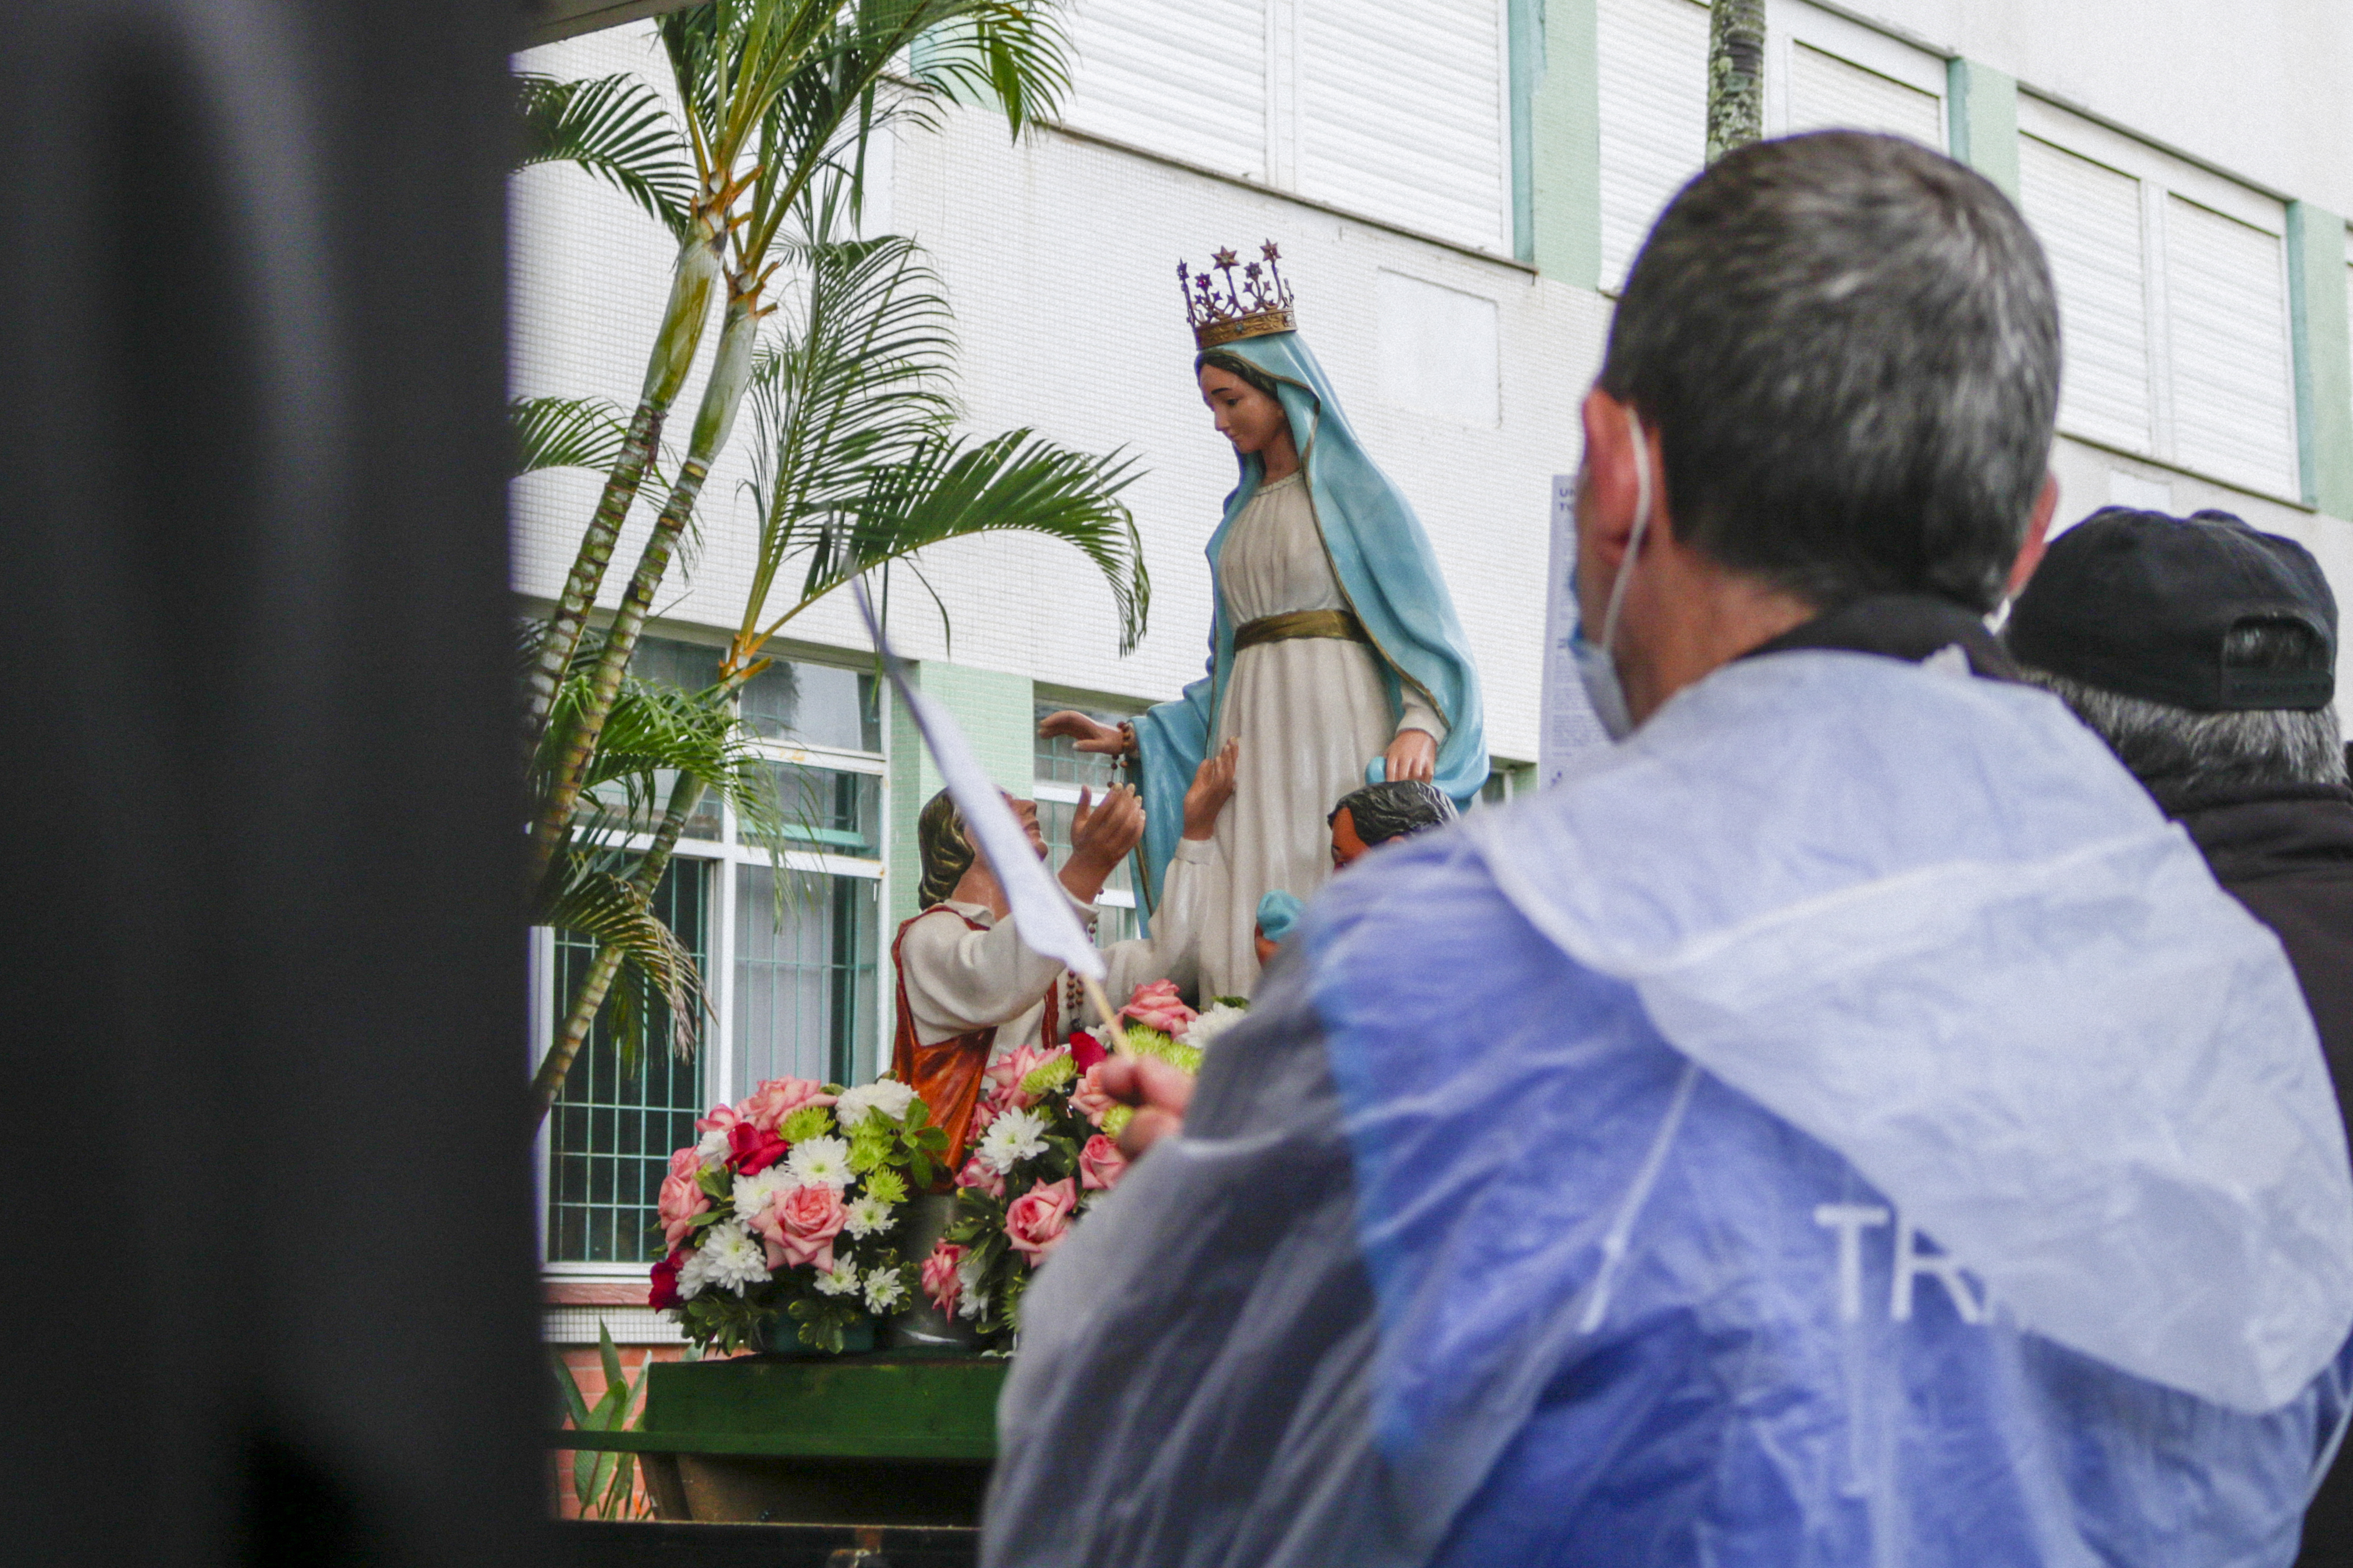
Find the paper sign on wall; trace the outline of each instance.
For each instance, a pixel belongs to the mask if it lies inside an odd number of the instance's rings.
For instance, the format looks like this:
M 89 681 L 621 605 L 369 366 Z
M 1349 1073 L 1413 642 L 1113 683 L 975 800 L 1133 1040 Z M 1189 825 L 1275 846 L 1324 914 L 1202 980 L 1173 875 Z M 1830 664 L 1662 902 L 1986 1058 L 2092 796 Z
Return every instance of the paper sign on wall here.
M 1552 480 L 1545 656 L 1537 780 L 1540 788 L 1558 783 L 1575 759 L 1609 743 L 1588 701 L 1568 647 L 1579 619 L 1573 586 L 1576 547 L 1574 515 L 1575 476 L 1556 474 Z

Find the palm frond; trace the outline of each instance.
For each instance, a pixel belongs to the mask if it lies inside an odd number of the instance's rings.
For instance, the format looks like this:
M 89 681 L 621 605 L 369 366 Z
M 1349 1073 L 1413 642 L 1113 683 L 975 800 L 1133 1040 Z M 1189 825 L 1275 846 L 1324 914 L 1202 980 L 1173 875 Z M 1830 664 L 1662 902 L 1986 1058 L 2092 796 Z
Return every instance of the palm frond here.
M 627 436 L 627 424 L 617 405 L 604 398 L 543 397 L 511 400 L 508 416 L 516 450 L 511 477 L 557 468 L 610 468 Z
M 684 242 L 695 194 L 695 178 L 675 121 L 656 91 L 640 79 L 629 74 L 568 81 L 532 73 L 518 73 L 515 81 L 523 129 L 523 146 L 517 168 L 552 162 L 570 163 L 611 184 Z
M 842 509 L 844 525 L 826 561 L 815 563 L 803 605 L 850 578 L 954 539 L 997 531 L 1031 532 L 1058 540 L 1079 550 L 1096 564 L 1111 589 L 1122 617 L 1122 653 L 1134 649 L 1148 616 L 1150 584 L 1134 518 L 1118 496 L 1138 476 L 1134 459 L 1120 452 L 1099 456 L 1073 451 L 1018 428 L 986 440 L 941 436 L 905 459 L 867 469 L 867 489 Z
M 607 1022 L 628 1047 L 642 1036 L 651 1000 L 659 999 L 670 1014 L 673 1050 L 690 1056 L 709 1007 L 701 975 L 692 956 L 629 879 L 594 857 L 566 857 L 562 861 L 559 880 L 537 915 L 537 921 L 575 932 L 622 953 L 622 969 L 607 999 Z
M 753 489 L 760 526 L 744 621 L 758 623 L 784 561 L 804 552 L 837 512 L 870 486 L 869 471 L 920 453 L 943 435 L 957 409 L 948 390 L 955 349 L 947 304 L 918 247 L 900 236 L 866 240 L 807 243 L 799 253 L 807 270 L 798 317 L 756 363 L 751 393 L 756 439 Z
M 784 815 L 773 766 L 756 749 L 723 688 L 691 692 L 657 681 L 624 678 L 586 777 L 573 837 L 579 850 L 617 845 L 628 834 L 651 832 L 668 800 L 671 783 L 681 773 L 693 777 L 733 810 L 746 833 L 780 831 Z M 586 677 L 568 679 L 557 697 L 534 784 L 552 768 L 565 734 L 586 699 Z

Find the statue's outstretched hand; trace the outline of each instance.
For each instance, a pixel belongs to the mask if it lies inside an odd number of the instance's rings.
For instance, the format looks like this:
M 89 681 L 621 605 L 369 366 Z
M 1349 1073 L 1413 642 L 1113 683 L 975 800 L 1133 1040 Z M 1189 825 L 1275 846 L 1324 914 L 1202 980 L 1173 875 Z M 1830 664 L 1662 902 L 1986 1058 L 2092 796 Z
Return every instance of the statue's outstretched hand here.
M 1048 738 L 1072 738 L 1076 749 L 1082 752 L 1118 756 L 1124 754 L 1130 744 L 1121 727 L 1103 724 L 1079 711 L 1065 710 L 1050 714 L 1039 725 L 1039 734 Z
M 1145 822 L 1142 800 L 1133 786 L 1120 785 L 1107 792 L 1098 802 L 1083 788 L 1071 824 L 1071 853 L 1060 876 L 1063 884 L 1075 897 L 1091 903 L 1119 863 L 1142 839 Z
M 1235 793 L 1239 741 L 1229 738 L 1222 748 L 1203 761 L 1187 790 L 1183 803 L 1184 837 L 1193 840 L 1206 840 L 1212 837 L 1218 818 Z

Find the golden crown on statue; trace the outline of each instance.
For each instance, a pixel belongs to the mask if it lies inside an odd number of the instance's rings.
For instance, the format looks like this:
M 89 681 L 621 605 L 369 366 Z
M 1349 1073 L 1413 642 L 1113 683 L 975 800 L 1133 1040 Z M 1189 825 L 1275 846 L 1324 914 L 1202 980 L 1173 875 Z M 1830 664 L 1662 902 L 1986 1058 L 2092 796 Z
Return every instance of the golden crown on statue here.
M 1240 281 L 1233 277 L 1238 258 L 1233 249 L 1215 251 L 1211 268 L 1194 276 L 1181 260 L 1176 269 L 1198 350 L 1206 350 L 1240 339 L 1294 330 L 1292 292 L 1280 276 L 1278 247 L 1270 240 L 1261 246 L 1261 260 L 1243 266 Z

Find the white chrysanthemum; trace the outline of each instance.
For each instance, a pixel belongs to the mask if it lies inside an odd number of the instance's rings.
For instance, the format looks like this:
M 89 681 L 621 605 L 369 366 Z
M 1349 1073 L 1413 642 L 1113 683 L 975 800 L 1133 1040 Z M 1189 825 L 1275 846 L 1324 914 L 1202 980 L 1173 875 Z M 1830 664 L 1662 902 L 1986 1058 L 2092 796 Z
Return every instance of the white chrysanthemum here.
M 769 1279 L 765 1249 L 738 1221 L 727 1221 L 710 1226 L 697 1258 L 706 1264 L 710 1284 L 726 1287 L 741 1296 L 749 1286 L 764 1283 Z
M 1033 1110 L 1023 1109 L 1008 1111 L 992 1121 L 981 1139 L 977 1152 L 978 1158 L 998 1174 L 1009 1173 L 1016 1163 L 1046 1152 L 1046 1121 Z
M 976 1321 L 986 1315 L 990 1306 L 990 1300 L 987 1292 L 967 1289 L 962 1294 L 957 1309 L 957 1316 L 964 1320 Z
M 816 1276 L 815 1287 L 819 1294 L 833 1297 L 855 1294 L 860 1289 L 862 1282 L 858 1270 L 849 1260 L 837 1254 L 834 1259 L 834 1268 L 830 1274 L 820 1273 Z
M 754 1175 L 738 1175 L 733 1184 L 732 1199 L 737 1219 L 747 1226 L 776 1195 L 789 1192 L 799 1184 L 792 1173 L 782 1166 L 774 1165 Z
M 839 1191 L 846 1187 L 854 1177 L 849 1163 L 849 1144 L 840 1137 L 826 1136 L 807 1140 L 795 1146 L 786 1161 L 795 1185 L 828 1186 Z
M 893 1205 L 870 1194 L 854 1200 L 847 1205 L 844 1229 L 853 1238 L 863 1238 L 889 1227 L 893 1222 Z
M 910 1085 L 888 1079 L 849 1089 L 840 1096 L 835 1108 L 836 1121 L 845 1130 L 852 1129 L 864 1121 L 870 1113 L 877 1112 L 892 1121 L 902 1121 L 914 1098 L 914 1092 Z
M 900 1270 L 893 1268 L 878 1268 L 869 1271 L 864 1279 L 864 1299 L 869 1310 L 879 1314 L 888 1312 L 903 1300 L 907 1293 L 904 1280 Z
M 676 1289 L 682 1300 L 692 1300 L 712 1284 L 711 1255 L 706 1248 L 697 1247 L 681 1267 L 676 1280 Z
M 711 1168 L 724 1161 L 730 1151 L 728 1132 L 723 1128 L 705 1132 L 700 1139 L 696 1146 L 699 1159 L 703 1168 Z
M 1198 1016 L 1188 1026 L 1184 1037 L 1185 1043 L 1195 1047 L 1207 1049 L 1213 1040 L 1247 1016 L 1246 1010 L 1225 1004 L 1215 1004 Z

